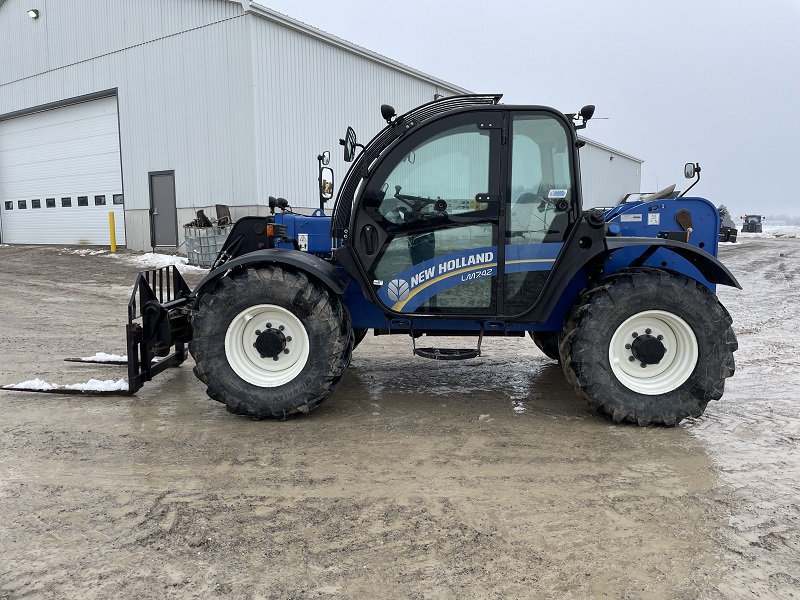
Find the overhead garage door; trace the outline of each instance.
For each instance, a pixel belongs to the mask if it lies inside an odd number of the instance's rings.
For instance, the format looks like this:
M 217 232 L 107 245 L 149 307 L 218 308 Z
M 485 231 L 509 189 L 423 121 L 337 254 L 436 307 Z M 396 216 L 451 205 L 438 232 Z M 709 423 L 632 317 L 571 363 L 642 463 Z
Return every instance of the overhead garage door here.
M 0 121 L 0 221 L 2 243 L 109 245 L 110 241 L 109 212 L 115 212 L 116 243 L 125 244 L 124 207 L 122 193 L 116 97 L 108 97 Z

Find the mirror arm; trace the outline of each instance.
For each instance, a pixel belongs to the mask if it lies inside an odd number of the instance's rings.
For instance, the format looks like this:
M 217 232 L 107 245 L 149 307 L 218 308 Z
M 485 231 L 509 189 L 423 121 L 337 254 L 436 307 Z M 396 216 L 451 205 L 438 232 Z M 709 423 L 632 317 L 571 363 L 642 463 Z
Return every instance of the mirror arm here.
M 695 171 L 696 179 L 686 190 L 681 193 L 678 197 L 681 197 L 685 196 L 688 191 L 689 191 L 699 182 L 700 178 L 700 173 L 701 169 L 699 165 L 700 164 L 695 164 Z

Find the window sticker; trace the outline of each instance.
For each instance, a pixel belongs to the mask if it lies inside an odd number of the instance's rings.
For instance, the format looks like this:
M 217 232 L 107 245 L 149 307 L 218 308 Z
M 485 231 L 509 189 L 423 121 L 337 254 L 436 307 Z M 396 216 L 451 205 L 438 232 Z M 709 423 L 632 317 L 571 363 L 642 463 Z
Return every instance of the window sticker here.
M 566 198 L 567 194 L 567 189 L 550 189 L 548 195 L 548 199 L 559 199 Z
M 620 216 L 620 222 L 642 222 L 643 218 L 642 219 L 642 214 L 624 214 Z

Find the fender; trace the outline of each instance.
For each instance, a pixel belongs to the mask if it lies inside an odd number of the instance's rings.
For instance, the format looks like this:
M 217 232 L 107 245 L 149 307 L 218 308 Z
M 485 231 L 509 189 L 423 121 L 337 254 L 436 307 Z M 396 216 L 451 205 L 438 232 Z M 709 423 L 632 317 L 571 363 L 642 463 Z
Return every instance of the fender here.
M 643 254 L 633 263 L 642 263 L 656 250 L 663 247 L 677 254 L 691 263 L 703 276 L 710 283 L 725 285 L 742 289 L 740 284 L 727 268 L 715 257 L 707 252 L 690 244 L 673 240 L 658 238 L 620 237 L 605 237 L 605 245 L 609 255 L 613 252 L 624 248 L 639 247 L 643 248 Z
M 564 252 L 554 266 L 551 279 L 542 294 L 540 302 L 527 313 L 514 320 L 537 323 L 560 322 L 574 297 L 588 284 L 587 277 L 592 273 L 596 276 L 610 274 L 614 271 L 604 272 L 604 263 L 616 250 L 629 249 L 638 251 L 638 256 L 624 266 L 639 267 L 657 250 L 661 248 L 674 252 L 691 263 L 709 283 L 727 285 L 741 289 L 741 285 L 724 265 L 712 255 L 692 245 L 668 239 L 643 237 L 607 236 L 605 227 L 593 226 L 583 217 L 566 243 Z
M 349 282 L 346 276 L 330 262 L 311 254 L 295 250 L 283 249 L 264 249 L 251 252 L 230 260 L 212 271 L 200 282 L 190 296 L 198 299 L 207 286 L 220 278 L 233 269 L 268 264 L 288 265 L 306 273 L 320 281 L 338 295 L 343 295 Z

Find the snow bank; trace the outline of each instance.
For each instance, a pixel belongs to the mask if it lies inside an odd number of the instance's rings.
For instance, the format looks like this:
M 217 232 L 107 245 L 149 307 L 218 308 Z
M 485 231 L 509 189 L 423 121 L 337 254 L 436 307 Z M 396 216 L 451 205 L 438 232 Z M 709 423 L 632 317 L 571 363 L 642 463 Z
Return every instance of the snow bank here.
M 45 391 L 66 389 L 68 390 L 91 391 L 128 391 L 129 387 L 127 382 L 124 379 L 103 381 L 92 379 L 85 383 L 72 384 L 68 385 L 61 385 L 49 383 L 37 378 L 37 379 L 26 381 L 22 383 L 3 386 L 4 389 L 22 389 L 41 390 Z
M 781 227 L 770 232 L 774 237 L 797 238 L 797 227 Z
M 183 256 L 154 253 L 140 254 L 114 254 L 110 253 L 105 255 L 106 257 L 116 259 L 136 267 L 140 270 L 159 268 L 173 265 L 177 267 L 180 272 L 192 271 L 197 272 L 208 272 L 208 269 L 194 266 L 188 264 L 188 258 Z
M 81 256 L 94 256 L 99 255 L 106 254 L 110 251 L 103 249 L 94 249 L 90 248 L 82 249 L 78 249 L 62 248 L 60 252 L 62 254 L 71 254 Z

